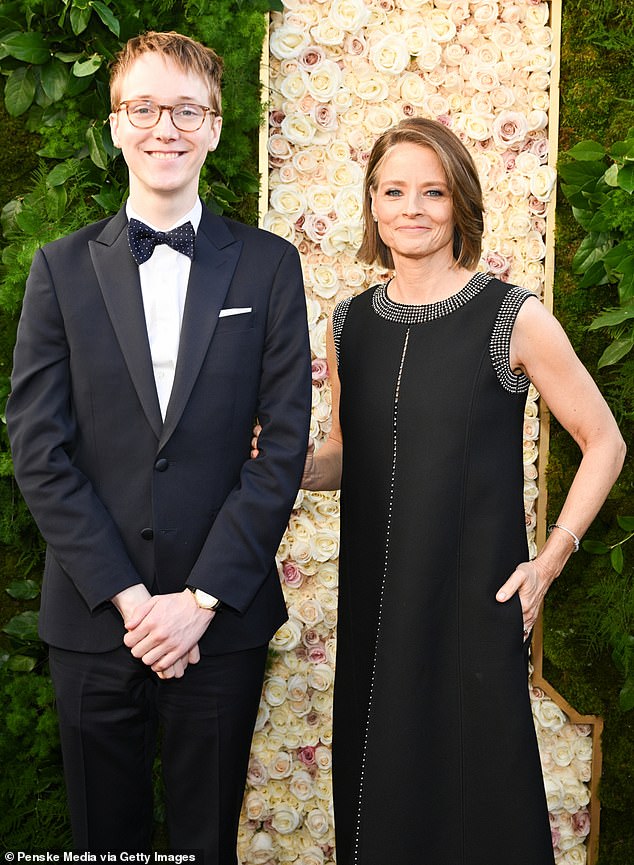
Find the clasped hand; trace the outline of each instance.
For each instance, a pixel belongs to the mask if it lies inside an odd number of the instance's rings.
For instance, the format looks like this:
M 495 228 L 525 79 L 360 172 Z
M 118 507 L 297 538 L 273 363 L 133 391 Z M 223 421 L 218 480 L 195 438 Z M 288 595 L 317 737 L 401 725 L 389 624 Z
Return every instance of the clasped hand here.
M 134 657 L 139 658 L 161 678 L 181 678 L 188 665 L 197 663 L 200 658 L 198 642 L 214 617 L 214 611 L 200 609 L 189 589 L 182 592 L 152 596 L 134 608 L 132 615 L 124 620 L 127 631 L 123 641 Z

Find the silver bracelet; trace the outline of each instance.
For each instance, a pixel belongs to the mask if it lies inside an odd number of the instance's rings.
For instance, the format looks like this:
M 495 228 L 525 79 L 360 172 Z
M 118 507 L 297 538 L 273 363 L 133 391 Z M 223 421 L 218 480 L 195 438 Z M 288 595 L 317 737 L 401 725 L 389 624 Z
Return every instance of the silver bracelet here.
M 574 552 L 578 552 L 580 547 L 580 541 L 577 535 L 571 530 L 565 526 L 556 523 L 552 524 L 548 527 L 549 534 L 555 528 L 562 530 L 571 536 L 574 546 Z

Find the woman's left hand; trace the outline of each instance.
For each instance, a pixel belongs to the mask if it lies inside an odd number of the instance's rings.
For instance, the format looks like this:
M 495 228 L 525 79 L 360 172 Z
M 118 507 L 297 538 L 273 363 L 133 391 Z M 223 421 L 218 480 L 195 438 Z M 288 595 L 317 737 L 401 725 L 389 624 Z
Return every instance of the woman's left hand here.
M 524 638 L 527 639 L 538 617 L 543 599 L 552 581 L 544 571 L 540 568 L 537 560 L 519 564 L 506 582 L 499 590 L 496 595 L 496 599 L 500 602 L 507 602 L 515 593 L 519 594 L 523 616 Z

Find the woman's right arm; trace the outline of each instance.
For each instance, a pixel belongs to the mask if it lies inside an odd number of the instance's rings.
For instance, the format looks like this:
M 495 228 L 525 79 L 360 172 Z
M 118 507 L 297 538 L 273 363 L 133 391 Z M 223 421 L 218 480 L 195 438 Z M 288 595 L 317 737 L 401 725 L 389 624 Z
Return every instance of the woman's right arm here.
M 340 488 L 341 482 L 343 441 L 339 417 L 340 387 L 332 323 L 329 319 L 326 337 L 326 347 L 329 376 L 331 389 L 332 426 L 327 439 L 320 448 L 316 451 L 314 441 L 310 438 L 307 452 L 305 465 L 301 483 L 301 488 L 308 490 L 335 490 Z

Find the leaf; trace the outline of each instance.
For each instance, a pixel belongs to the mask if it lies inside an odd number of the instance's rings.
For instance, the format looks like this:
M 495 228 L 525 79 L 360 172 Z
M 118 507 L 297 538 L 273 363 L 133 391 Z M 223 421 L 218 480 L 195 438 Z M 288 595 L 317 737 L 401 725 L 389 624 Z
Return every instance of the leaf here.
M 35 667 L 37 663 L 37 659 L 26 655 L 18 654 L 11 656 L 8 661 L 7 666 L 8 669 L 14 672 L 31 672 Z
M 619 169 L 617 177 L 618 185 L 627 192 L 631 194 L 634 190 L 634 164 L 628 164 Z
M 601 259 L 590 265 L 579 282 L 579 287 L 582 288 L 594 287 L 608 283 L 609 278 L 603 259 Z
M 596 330 L 603 327 L 612 327 L 623 323 L 623 322 L 634 318 L 634 305 L 630 306 L 609 310 L 603 312 L 593 320 L 589 326 L 588 330 Z
M 619 299 L 622 304 L 626 304 L 633 300 L 634 300 L 634 271 L 627 270 L 629 272 L 624 273 L 619 283 L 618 289 L 619 291 Z
M 102 169 L 107 169 L 108 159 L 100 129 L 92 125 L 87 129 L 86 136 L 91 160 L 96 166 Z
M 72 5 L 70 12 L 71 27 L 74 34 L 78 35 L 86 29 L 89 23 L 92 12 L 91 8 L 87 6 L 80 7 L 74 4 Z
M 34 611 L 26 611 L 13 617 L 2 630 L 10 637 L 24 641 L 39 640 L 37 628 L 38 618 L 38 613 Z
M 624 563 L 624 556 L 622 548 L 619 544 L 611 550 L 610 557 L 611 565 L 614 571 L 615 571 L 619 574 L 623 573 Z
M 24 208 L 16 214 L 15 221 L 20 230 L 29 236 L 36 236 L 40 233 L 42 226 L 41 214 L 30 208 Z
M 37 597 L 40 593 L 40 588 L 38 583 L 33 580 L 28 579 L 14 580 L 6 587 L 6 591 L 9 596 L 17 600 L 31 600 Z
M 47 215 L 52 222 L 58 222 L 65 212 L 67 201 L 67 194 L 65 186 L 61 185 L 47 188 L 45 198 L 46 209 Z
M 35 96 L 36 90 L 36 80 L 34 74 L 30 68 L 21 67 L 11 72 L 8 77 L 5 86 L 5 106 L 8 113 L 12 116 L 16 117 L 25 112 L 31 105 Z
M 582 548 L 587 552 L 591 554 L 604 554 L 610 552 L 610 547 L 602 541 L 598 541 L 590 539 L 582 541 Z
M 615 364 L 628 354 L 634 346 L 634 329 L 631 335 L 616 340 L 607 347 L 596 365 L 600 368 Z
M 59 60 L 53 59 L 41 68 L 40 76 L 42 88 L 48 97 L 54 101 L 61 99 L 65 92 L 70 76 L 67 66 Z
M 617 515 L 617 523 L 624 531 L 629 532 L 634 532 L 634 516 L 627 516 Z
M 592 140 L 584 140 L 579 142 L 566 153 L 579 161 L 597 161 L 603 159 L 606 153 L 605 147 L 601 144 Z
M 634 677 L 629 676 L 619 694 L 619 705 L 622 711 L 625 712 L 629 711 L 634 708 Z
M 106 27 L 117 37 L 120 35 L 120 26 L 119 21 L 115 16 L 111 9 L 104 3 L 99 0 L 95 0 L 90 4 Z
M 593 233 L 583 239 L 578 248 L 573 258 L 572 264 L 573 272 L 578 273 L 583 273 L 593 264 L 604 257 L 613 244 L 609 240 L 608 235 Z
M 93 54 L 91 57 L 84 61 L 76 61 L 72 68 L 73 75 L 79 78 L 86 77 L 94 74 L 100 67 L 103 61 L 103 57 L 98 54 Z
M 23 62 L 38 65 L 42 64 L 47 62 L 51 55 L 50 50 L 42 34 L 36 31 L 28 32 L 15 32 L 7 34 L 0 42 L 0 49 L 4 50 L 8 55 Z
M 53 167 L 46 177 L 46 182 L 49 187 L 53 187 L 62 185 L 71 177 L 75 176 L 77 172 L 78 166 L 77 160 L 69 160 L 65 162 L 59 163 Z

